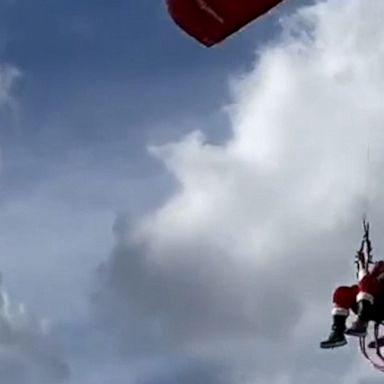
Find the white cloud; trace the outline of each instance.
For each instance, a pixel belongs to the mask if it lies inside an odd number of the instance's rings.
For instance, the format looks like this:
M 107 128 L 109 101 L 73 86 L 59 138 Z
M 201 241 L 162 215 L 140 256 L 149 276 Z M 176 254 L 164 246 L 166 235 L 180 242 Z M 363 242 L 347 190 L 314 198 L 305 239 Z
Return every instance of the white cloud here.
M 15 305 L 11 302 L 7 293 L 2 285 L 0 285 L 0 381 L 9 384 L 14 384 L 53 383 L 60 382 L 67 378 L 69 373 L 67 364 L 62 359 L 58 350 L 52 341 L 48 324 L 46 320 L 38 321 L 32 318 L 26 311 L 23 305 Z
M 14 104 L 14 100 L 12 96 L 12 93 L 15 82 L 17 80 L 21 77 L 21 71 L 15 67 L 7 64 L 1 64 L 0 67 L 0 106 L 7 106 Z
M 338 283 L 353 278 L 352 256 L 359 241 L 359 218 L 367 210 L 373 220 L 378 249 L 383 248 L 378 235 L 384 227 L 382 212 L 384 144 L 384 32 L 382 26 L 384 3 L 371 0 L 342 0 L 323 2 L 300 10 L 285 22 L 284 33 L 280 40 L 260 51 L 253 70 L 232 81 L 233 103 L 228 109 L 234 135 L 223 146 L 208 144 L 201 133 L 194 133 L 179 142 L 152 149 L 179 183 L 177 191 L 161 208 L 146 217 L 134 232 L 123 225 L 117 227 L 118 243 L 111 258 L 104 267 L 105 289 L 100 295 L 104 308 L 104 316 L 118 334 L 122 349 L 130 356 L 154 356 L 165 353 L 176 365 L 175 355 L 184 356 L 186 361 L 193 360 L 222 363 L 237 379 L 233 382 L 256 383 L 315 383 L 326 382 L 358 384 L 369 373 L 368 365 L 363 365 L 362 372 L 350 378 L 348 370 L 358 360 L 351 347 L 329 355 L 318 350 L 318 341 L 328 333 L 331 289 Z
M 21 76 L 21 71 L 15 67 L 7 64 L 0 63 L 0 112 L 7 110 L 14 114 L 17 109 L 17 105 L 16 101 L 13 96 L 13 92 L 15 83 Z M 0 148 L 0 172 L 3 166 L 3 159 L 1 147 Z M 2 144 L 0 141 L 0 146 Z

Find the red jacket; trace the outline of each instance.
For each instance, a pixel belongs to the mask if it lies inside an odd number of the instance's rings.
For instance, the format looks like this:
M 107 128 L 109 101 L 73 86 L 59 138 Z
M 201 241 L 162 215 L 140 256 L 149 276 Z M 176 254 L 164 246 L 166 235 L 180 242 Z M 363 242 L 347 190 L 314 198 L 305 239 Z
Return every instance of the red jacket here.
M 374 263 L 374 266 L 371 273 L 370 273 L 371 275 L 379 280 L 384 280 L 384 261 L 379 261 Z

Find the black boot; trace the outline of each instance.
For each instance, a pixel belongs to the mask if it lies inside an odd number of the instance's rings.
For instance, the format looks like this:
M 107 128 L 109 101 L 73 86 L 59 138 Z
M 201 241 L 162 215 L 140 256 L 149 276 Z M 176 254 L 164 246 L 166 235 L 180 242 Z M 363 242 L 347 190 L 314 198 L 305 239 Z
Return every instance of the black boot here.
M 345 327 L 346 320 L 346 316 L 334 315 L 333 318 L 332 330 L 328 338 L 320 343 L 320 348 L 325 349 L 329 349 L 343 346 L 347 344 L 347 341 L 344 334 L 346 326 Z
M 358 305 L 358 316 L 356 320 L 352 324 L 344 333 L 351 336 L 361 337 L 365 337 L 367 335 L 367 331 L 368 323 L 371 317 L 372 308 L 372 304 L 367 300 L 362 300 L 357 303 Z

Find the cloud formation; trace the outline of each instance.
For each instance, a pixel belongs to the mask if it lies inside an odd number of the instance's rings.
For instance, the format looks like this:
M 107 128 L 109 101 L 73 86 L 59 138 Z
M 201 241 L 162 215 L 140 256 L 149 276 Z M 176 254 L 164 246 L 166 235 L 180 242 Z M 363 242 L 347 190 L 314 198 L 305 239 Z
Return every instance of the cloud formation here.
M 343 0 L 338 2 L 328 1 L 303 8 L 283 22 L 283 32 L 279 40 L 259 50 L 253 70 L 230 82 L 234 101 L 226 110 L 232 126 L 232 137 L 223 145 L 208 144 L 202 133 L 196 132 L 178 142 L 151 149 L 175 178 L 178 188 L 164 205 L 135 225 L 121 221 L 115 226 L 116 246 L 110 258 L 101 268 L 102 287 L 98 298 L 105 326 L 115 332 L 121 351 L 131 358 L 153 359 L 168 355 L 170 375 L 178 375 L 176 367 L 198 364 L 199 370 L 183 370 L 185 375 L 210 372 L 208 383 L 321 383 L 325 382 L 362 384 L 369 374 L 368 366 L 356 364 L 354 349 L 346 348 L 335 354 L 325 354 L 318 350 L 318 341 L 328 332 L 331 289 L 338 283 L 353 279 L 352 257 L 360 239 L 359 221 L 363 213 L 369 213 L 378 234 L 384 228 L 382 190 L 384 151 L 384 86 L 384 33 L 382 27 L 384 4 L 371 0 Z
M 11 302 L 7 293 L 2 285 L 0 285 L 0 381 L 9 384 L 34 384 L 47 383 L 51 384 L 61 382 L 69 376 L 69 370 L 67 364 L 62 359 L 50 335 L 48 325 L 46 321 L 37 321 L 28 315 L 23 305 L 16 306 Z
M 16 82 L 21 76 L 21 71 L 15 67 L 11 65 L 5 64 L 1 64 L 0 67 L 0 105 L 1 107 L 13 105 L 14 101 L 12 94 L 13 88 Z

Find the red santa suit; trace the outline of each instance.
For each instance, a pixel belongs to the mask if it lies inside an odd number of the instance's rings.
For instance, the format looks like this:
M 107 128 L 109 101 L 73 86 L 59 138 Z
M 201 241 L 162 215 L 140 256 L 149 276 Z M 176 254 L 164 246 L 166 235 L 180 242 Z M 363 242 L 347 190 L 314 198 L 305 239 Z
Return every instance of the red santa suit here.
M 340 286 L 334 291 L 333 298 L 333 307 L 332 314 L 335 315 L 348 316 L 351 309 L 356 312 L 357 303 L 363 300 L 367 301 L 373 305 L 376 297 L 381 293 L 384 292 L 384 287 L 383 283 L 384 279 L 384 261 L 380 261 L 375 263 L 371 272 L 367 272 L 364 270 L 359 270 L 358 284 L 350 286 Z

